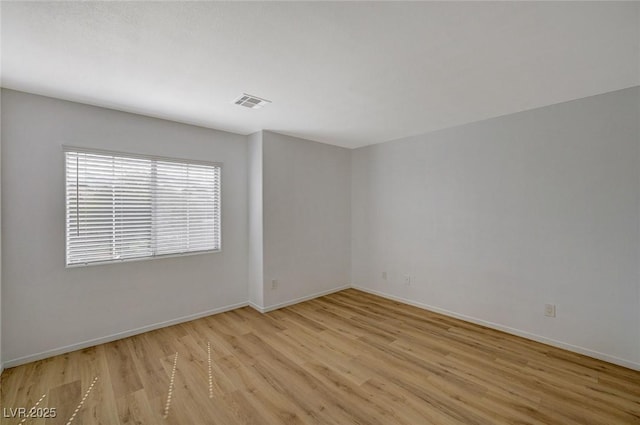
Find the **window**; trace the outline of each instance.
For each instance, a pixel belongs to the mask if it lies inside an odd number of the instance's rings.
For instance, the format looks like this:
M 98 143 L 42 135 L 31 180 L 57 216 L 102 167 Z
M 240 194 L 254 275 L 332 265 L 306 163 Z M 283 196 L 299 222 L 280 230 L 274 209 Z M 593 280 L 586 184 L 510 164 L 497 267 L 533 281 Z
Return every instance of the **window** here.
M 87 151 L 69 148 L 65 150 L 66 188 L 66 264 L 70 266 L 208 251 L 221 250 L 221 168 L 219 164 Z

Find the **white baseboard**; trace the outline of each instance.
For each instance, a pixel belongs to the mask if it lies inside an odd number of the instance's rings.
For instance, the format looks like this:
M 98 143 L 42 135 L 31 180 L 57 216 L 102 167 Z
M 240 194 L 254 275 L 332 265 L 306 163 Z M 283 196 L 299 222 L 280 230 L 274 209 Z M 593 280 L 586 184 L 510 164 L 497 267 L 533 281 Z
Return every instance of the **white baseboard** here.
M 250 306 L 260 312 L 264 313 L 295 304 L 347 289 L 351 287 L 348 283 L 347 285 L 316 293 L 303 297 L 294 299 L 266 307 L 259 306 L 252 302 L 244 302 L 202 312 L 178 318 L 149 325 L 135 329 L 77 343 L 10 360 L 1 365 L 7 368 L 13 367 L 54 356 L 101 344 L 169 326 L 194 320 L 203 317 L 232 310 L 246 306 Z
M 636 370 L 640 370 L 640 363 L 638 363 L 603 353 L 579 346 L 574 345 L 535 334 L 462 314 L 456 313 L 448 310 L 411 300 L 368 288 L 357 286 L 351 286 L 355 289 L 385 298 L 407 304 L 430 311 L 487 327 L 538 342 L 584 355 L 597 359 L 621 366 Z
M 281 308 L 351 288 L 441 314 L 494 329 L 549 345 L 636 370 L 640 370 L 640 363 L 627 360 L 585 348 L 506 326 L 451 311 L 364 287 L 348 285 L 339 287 L 283 302 L 269 306 L 263 307 L 251 302 L 243 302 L 149 325 L 135 329 L 49 350 L 0 363 L 0 375 L 5 368 L 9 368 L 61 354 L 101 344 L 169 326 L 228 311 L 243 307 L 249 306 L 262 313 L 266 313 Z
M 265 312 L 263 307 L 253 302 L 249 301 L 248 305 L 252 308 L 261 313 L 263 313 Z
M 249 302 L 243 302 L 214 309 L 185 316 L 170 320 L 156 323 L 131 330 L 126 331 L 69 345 L 18 358 L 4 362 L 3 367 L 9 368 L 54 356 L 121 339 L 158 329 L 216 314 L 247 306 Z
M 249 305 L 253 308 L 262 313 L 265 313 L 282 308 L 299 303 L 340 291 L 351 288 L 351 284 L 347 284 L 339 287 L 330 289 L 302 297 L 290 300 L 269 306 L 265 307 L 259 306 L 257 304 L 249 302 Z

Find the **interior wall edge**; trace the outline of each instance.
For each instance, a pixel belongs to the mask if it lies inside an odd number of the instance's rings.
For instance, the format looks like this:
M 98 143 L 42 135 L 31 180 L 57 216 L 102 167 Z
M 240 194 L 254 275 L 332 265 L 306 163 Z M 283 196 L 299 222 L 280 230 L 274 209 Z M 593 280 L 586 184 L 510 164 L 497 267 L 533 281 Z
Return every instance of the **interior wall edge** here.
M 296 304 L 307 301 L 327 295 L 345 290 L 353 287 L 351 284 L 347 284 L 338 287 L 329 289 L 301 297 L 282 302 L 265 307 L 256 305 L 252 303 L 248 304 L 261 313 L 265 313 Z
M 583 347 L 563 342 L 507 326 L 451 311 L 416 301 L 360 286 L 355 285 L 351 288 L 358 290 L 385 298 L 391 300 L 403 303 L 429 311 L 486 327 L 537 342 L 583 355 L 627 368 L 640 371 L 640 363 L 610 355 Z
M 248 306 L 263 314 L 272 311 L 341 291 L 351 288 L 436 313 L 486 327 L 537 342 L 628 368 L 640 371 L 640 363 L 613 356 L 583 347 L 570 344 L 507 326 L 466 315 L 379 291 L 356 285 L 348 284 L 339 287 L 265 307 L 261 306 L 249 301 L 235 304 L 163 322 L 153 324 L 143 327 L 50 350 L 43 352 L 10 360 L 0 365 L 0 375 L 5 368 L 9 368 L 70 352 L 125 338 L 158 329 L 237 309 Z
M 198 319 L 204 317 L 229 311 L 248 306 L 264 314 L 282 308 L 348 289 L 352 287 L 350 283 L 341 286 L 265 307 L 250 301 L 243 302 L 222 307 L 158 323 L 151 324 L 146 326 L 110 335 L 89 340 L 33 354 L 10 360 L 0 365 L 0 375 L 5 367 L 9 368 L 59 355 L 129 337 L 147 332 Z
M 9 368 L 63 354 L 82 349 L 114 341 L 151 331 L 194 320 L 204 317 L 237 309 L 248 306 L 250 304 L 246 301 L 213 309 L 169 320 L 148 325 L 134 329 L 105 336 L 37 353 L 6 361 L 3 365 L 3 367 Z

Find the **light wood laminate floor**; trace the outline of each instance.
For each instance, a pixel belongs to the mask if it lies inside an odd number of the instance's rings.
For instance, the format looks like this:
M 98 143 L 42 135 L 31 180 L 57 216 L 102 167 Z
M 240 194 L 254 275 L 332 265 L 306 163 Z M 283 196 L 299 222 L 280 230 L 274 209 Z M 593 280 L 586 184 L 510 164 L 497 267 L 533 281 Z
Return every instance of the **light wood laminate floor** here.
M 640 373 L 583 356 L 350 289 L 263 315 L 247 307 L 6 370 L 2 376 L 0 405 L 5 409 L 20 407 L 56 407 L 57 418 L 52 419 L 2 418 L 2 424 L 69 424 L 121 424 L 262 424 L 369 424 L 373 425 L 472 424 L 640 424 Z

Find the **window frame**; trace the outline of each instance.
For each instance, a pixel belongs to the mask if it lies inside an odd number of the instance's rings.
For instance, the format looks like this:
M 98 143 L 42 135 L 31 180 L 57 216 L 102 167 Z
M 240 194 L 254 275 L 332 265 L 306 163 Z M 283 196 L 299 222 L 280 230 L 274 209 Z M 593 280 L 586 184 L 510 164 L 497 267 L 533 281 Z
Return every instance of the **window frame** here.
M 62 145 L 63 179 L 63 202 L 64 242 L 64 260 L 65 269 L 71 269 L 110 264 L 114 264 L 161 259 L 183 257 L 208 254 L 222 253 L 223 249 L 223 180 L 224 168 L 222 162 L 208 161 L 135 153 L 107 150 L 96 148 L 88 148 L 69 145 Z M 219 218 L 220 227 L 219 234 L 219 248 L 206 250 L 192 251 L 181 253 L 173 253 L 121 259 L 115 259 L 82 263 L 67 264 L 67 248 L 68 236 L 67 215 L 67 168 L 66 153 L 68 152 L 85 153 L 89 154 L 119 156 L 121 157 L 170 162 L 184 164 L 192 164 L 219 167 L 219 188 L 220 186 L 219 201 L 220 205 Z

